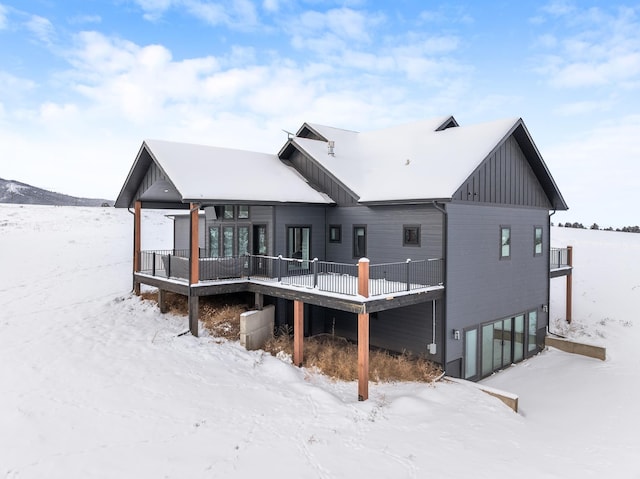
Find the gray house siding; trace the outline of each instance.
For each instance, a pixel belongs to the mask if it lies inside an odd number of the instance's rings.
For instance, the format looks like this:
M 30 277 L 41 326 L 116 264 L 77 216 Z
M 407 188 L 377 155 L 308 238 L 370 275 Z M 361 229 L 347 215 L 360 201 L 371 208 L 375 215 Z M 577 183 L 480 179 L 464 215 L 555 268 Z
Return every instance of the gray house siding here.
M 370 344 L 375 347 L 381 348 L 400 353 L 404 352 L 415 355 L 423 356 L 442 364 L 443 312 L 442 301 L 436 301 L 435 341 L 433 336 L 432 307 L 432 302 L 375 313 L 370 316 Z M 327 310 L 325 318 L 326 333 L 334 333 L 338 336 L 345 337 L 353 341 L 357 341 L 357 315 L 334 310 Z M 435 355 L 427 355 L 427 345 L 432 342 L 439 344 Z
M 324 192 L 335 201 L 339 205 L 355 205 L 357 200 L 337 179 L 311 159 L 296 149 L 287 160 L 301 174 L 313 185 L 319 190 Z
M 446 364 L 455 369 L 455 362 L 461 363 L 464 351 L 463 333 L 465 328 L 535 310 L 537 314 L 538 330 L 543 329 L 548 323 L 548 315 L 541 307 L 548 302 L 549 274 L 548 266 L 549 238 L 549 226 L 548 211 L 541 209 L 479 205 L 459 203 L 447 204 L 448 220 L 448 230 L 447 234 L 448 254 L 446 277 L 446 313 L 447 317 L 446 348 Z M 509 259 L 500 259 L 500 226 L 509 226 L 511 230 L 511 250 Z M 534 226 L 543 227 L 543 255 L 534 256 Z M 459 340 L 454 339 L 453 330 L 460 331 L 461 336 Z
M 334 208 L 327 208 L 327 232 L 330 225 L 340 225 L 342 234 L 340 243 L 327 243 L 327 259 L 334 262 L 353 263 L 359 259 L 353 257 L 353 225 L 366 225 L 366 241 L 367 257 L 374 263 L 402 262 L 408 259 L 416 260 L 434 258 L 442 258 L 444 254 L 442 237 L 443 225 L 443 214 L 431 205 L 404 205 L 402 206 L 383 206 L 367 207 L 363 206 Z M 403 229 L 405 225 L 420 225 L 420 246 L 403 246 Z
M 551 209 L 550 203 L 544 191 L 527 160 L 516 139 L 511 135 L 481 164 L 453 196 L 454 200 L 511 205 L 529 206 L 539 208 Z
M 287 226 L 311 226 L 311 239 L 310 254 L 312 258 L 316 257 L 321 260 L 325 259 L 325 206 L 300 205 L 300 206 L 279 205 L 275 207 L 274 218 L 274 254 L 286 256 L 287 240 Z
M 150 165 L 134 197 L 134 201 L 140 198 L 144 192 L 148 190 L 156 181 L 161 180 L 165 180 L 167 179 L 155 162 L 151 161 Z M 149 155 L 145 151 L 144 154 Z
M 174 248 L 177 250 L 188 250 L 190 247 L 190 217 L 187 215 L 174 216 Z M 203 249 L 207 247 L 206 239 L 205 220 L 204 215 L 199 215 L 199 247 Z

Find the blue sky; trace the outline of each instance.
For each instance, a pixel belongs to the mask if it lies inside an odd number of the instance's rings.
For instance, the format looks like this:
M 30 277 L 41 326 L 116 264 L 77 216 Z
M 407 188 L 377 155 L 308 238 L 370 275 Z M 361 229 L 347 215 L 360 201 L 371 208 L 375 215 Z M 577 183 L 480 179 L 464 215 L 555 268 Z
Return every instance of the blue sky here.
M 481 2 L 270 0 L 257 1 L 159 0 L 0 0 L 0 176 L 79 196 L 116 198 L 143 139 L 152 138 L 193 142 L 276 153 L 286 139 L 285 130 L 294 131 L 305 121 L 362 131 L 451 113 L 462 125 L 509 117 L 522 117 L 571 208 L 569 212 L 556 215 L 558 220 L 617 226 L 640 224 L 637 195 L 640 169 L 640 3 L 609 1 Z

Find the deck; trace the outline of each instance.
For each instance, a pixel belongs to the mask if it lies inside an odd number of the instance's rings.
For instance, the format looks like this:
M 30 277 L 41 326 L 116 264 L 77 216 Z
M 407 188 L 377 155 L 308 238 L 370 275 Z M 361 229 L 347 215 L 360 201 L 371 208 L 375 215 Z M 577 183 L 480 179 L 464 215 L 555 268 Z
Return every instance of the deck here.
M 135 273 L 135 281 L 162 289 L 190 296 L 204 296 L 245 291 L 274 296 L 361 314 L 375 312 L 442 298 L 444 292 L 442 259 L 433 259 L 368 265 L 367 295 L 362 295 L 359 291 L 360 272 L 358 264 L 350 264 L 289 258 L 252 255 L 223 258 L 199 257 L 199 282 L 189 284 L 188 275 L 190 269 L 187 250 L 141 251 L 141 270 Z

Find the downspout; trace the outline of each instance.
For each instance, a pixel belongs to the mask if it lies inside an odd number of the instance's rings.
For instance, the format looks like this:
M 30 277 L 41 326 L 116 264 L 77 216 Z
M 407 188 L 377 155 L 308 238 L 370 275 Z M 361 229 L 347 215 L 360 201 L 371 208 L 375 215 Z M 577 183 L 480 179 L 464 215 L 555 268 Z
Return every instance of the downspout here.
M 443 252 L 444 256 L 443 261 L 443 276 L 444 292 L 441 311 L 442 315 L 443 340 L 442 351 L 442 362 L 443 369 L 446 374 L 447 355 L 446 357 L 447 341 L 446 307 L 447 287 L 447 258 L 448 242 L 447 238 L 448 226 L 448 214 L 445 208 L 437 204 L 437 201 L 433 201 L 432 204 L 434 208 L 441 212 L 443 216 L 442 227 Z M 433 341 L 435 344 L 435 310 L 435 302 L 434 300 L 432 313 L 433 327 Z

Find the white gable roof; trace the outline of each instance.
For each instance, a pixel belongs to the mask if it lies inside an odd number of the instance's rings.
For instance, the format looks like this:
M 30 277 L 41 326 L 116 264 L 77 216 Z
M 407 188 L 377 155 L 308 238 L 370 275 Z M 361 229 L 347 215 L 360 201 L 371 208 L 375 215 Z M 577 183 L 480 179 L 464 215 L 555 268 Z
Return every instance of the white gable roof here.
M 200 145 L 156 140 L 145 140 L 144 144 L 151 155 L 168 177 L 180 194 L 183 201 L 219 200 L 234 201 L 318 203 L 323 204 L 332 203 L 331 199 L 312 188 L 296 170 L 283 164 L 277 155 Z
M 510 133 L 520 120 L 513 118 L 468 126 L 450 128 L 440 131 L 435 131 L 448 117 L 433 119 L 381 130 L 360 133 L 310 124 L 310 126 L 334 143 L 334 156 L 328 155 L 326 142 L 297 137 L 293 138 L 292 142 L 312 157 L 358 196 L 360 202 L 397 201 L 450 198 L 460 186 L 501 141 Z

